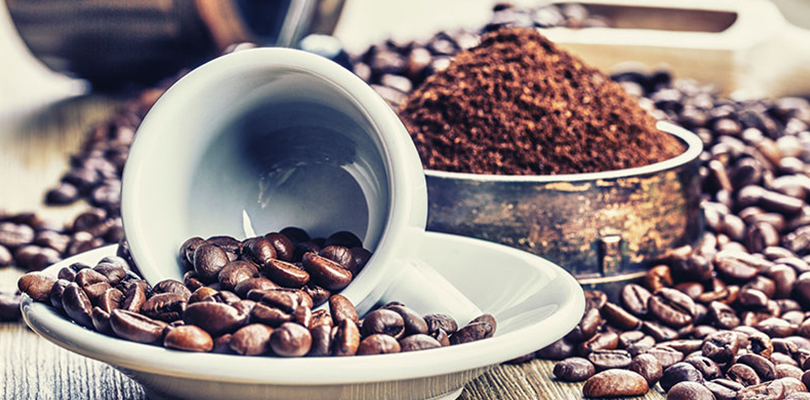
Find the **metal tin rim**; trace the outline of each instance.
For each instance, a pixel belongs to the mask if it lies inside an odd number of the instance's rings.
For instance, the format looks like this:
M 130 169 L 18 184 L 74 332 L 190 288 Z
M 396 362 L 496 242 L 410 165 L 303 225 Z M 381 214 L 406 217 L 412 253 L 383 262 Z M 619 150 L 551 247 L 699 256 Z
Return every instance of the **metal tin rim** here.
M 687 147 L 683 153 L 673 158 L 660 162 L 640 167 L 590 173 L 547 175 L 498 175 L 450 172 L 425 169 L 425 175 L 432 178 L 462 180 L 470 180 L 483 182 L 524 183 L 577 182 L 599 180 L 609 180 L 657 173 L 683 166 L 696 159 L 701 153 L 703 149 L 703 144 L 700 138 L 689 130 L 665 121 L 659 121 L 656 126 L 660 130 L 676 137 L 685 143 Z

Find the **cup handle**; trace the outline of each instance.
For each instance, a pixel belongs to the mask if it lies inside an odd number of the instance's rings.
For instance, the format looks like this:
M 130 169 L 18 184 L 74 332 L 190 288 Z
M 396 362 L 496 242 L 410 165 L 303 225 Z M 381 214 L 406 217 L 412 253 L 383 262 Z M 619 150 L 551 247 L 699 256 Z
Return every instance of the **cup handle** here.
M 400 260 L 394 268 L 397 272 L 391 277 L 388 284 L 382 291 L 375 304 L 362 303 L 357 307 L 359 314 L 363 315 L 378 304 L 385 304 L 392 301 L 398 301 L 412 309 L 420 315 L 439 313 L 451 316 L 456 320 L 460 327 L 482 314 L 481 310 L 449 281 L 426 262 L 418 260 Z

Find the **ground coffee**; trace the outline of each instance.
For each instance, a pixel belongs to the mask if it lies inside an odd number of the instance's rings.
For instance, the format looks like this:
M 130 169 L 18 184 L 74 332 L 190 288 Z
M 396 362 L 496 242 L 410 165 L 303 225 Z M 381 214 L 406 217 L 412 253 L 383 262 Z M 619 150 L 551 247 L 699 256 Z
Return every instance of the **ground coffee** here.
M 684 149 L 677 140 L 655 129 L 655 119 L 639 107 L 637 102 L 606 76 L 576 57 L 557 47 L 534 29 L 506 28 L 483 36 L 478 46 L 459 54 L 447 68 L 428 78 L 422 86 L 412 93 L 400 111 L 400 115 L 411 133 L 425 167 L 445 171 L 516 175 L 582 173 L 638 167 L 665 160 L 681 153 Z

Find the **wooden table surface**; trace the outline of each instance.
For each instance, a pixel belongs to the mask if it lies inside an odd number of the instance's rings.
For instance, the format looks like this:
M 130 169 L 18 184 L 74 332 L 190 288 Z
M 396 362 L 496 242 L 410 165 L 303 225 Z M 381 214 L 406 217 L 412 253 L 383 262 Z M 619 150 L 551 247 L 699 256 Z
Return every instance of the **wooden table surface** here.
M 68 168 L 68 156 L 77 150 L 85 133 L 89 127 L 111 115 L 121 100 L 88 93 L 85 85 L 49 71 L 35 60 L 27 51 L 12 27 L 5 7 L 0 5 L 0 82 L 0 208 L 13 212 L 34 211 L 47 218 L 66 223 L 88 205 L 82 203 L 60 208 L 46 207 L 42 201 L 44 192 L 55 183 Z M 0 399 L 145 399 L 146 395 L 140 385 L 106 364 L 80 356 L 58 347 L 34 334 L 21 323 L 0 323 Z M 534 361 L 520 365 L 502 365 L 478 378 L 467 386 L 460 398 L 483 400 L 506 399 L 581 399 L 581 385 L 559 382 L 552 379 L 553 362 Z M 393 12 L 379 7 L 396 7 L 391 3 L 372 0 L 350 0 L 337 34 L 351 47 L 359 49 L 366 45 L 360 42 L 380 40 L 381 34 L 360 34 L 352 27 L 380 13 L 396 15 L 400 18 L 414 7 Z M 22 271 L 12 268 L 0 269 L 0 290 L 13 290 Z M 417 27 L 404 27 L 394 21 L 375 19 L 378 29 L 396 28 L 405 36 Z M 468 22 L 487 17 L 488 12 L 479 12 L 476 16 L 467 18 Z M 652 391 L 642 399 L 663 399 L 660 394 Z M 437 18 L 434 24 L 446 25 L 448 20 Z M 432 32 L 436 28 L 423 28 L 420 32 Z M 491 1 L 479 1 L 486 7 Z M 422 24 L 432 23 L 422 18 Z M 415 2 L 394 2 L 402 4 Z

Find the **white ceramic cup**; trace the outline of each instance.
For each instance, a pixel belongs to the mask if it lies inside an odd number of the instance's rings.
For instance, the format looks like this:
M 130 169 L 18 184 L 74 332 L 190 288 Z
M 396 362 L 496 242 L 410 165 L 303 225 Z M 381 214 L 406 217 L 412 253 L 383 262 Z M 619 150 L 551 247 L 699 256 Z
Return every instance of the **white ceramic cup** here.
M 122 219 L 133 257 L 145 278 L 153 284 L 165 278 L 183 279 L 178 257 L 179 246 L 189 237 L 223 235 L 246 238 L 245 220 L 249 220 L 257 235 L 299 225 L 314 236 L 325 236 L 344 229 L 357 234 L 374 254 L 368 264 L 342 293 L 356 304 L 361 315 L 380 301 L 400 300 L 420 313 L 447 312 L 463 323 L 481 312 L 419 257 L 427 216 L 427 190 L 419 157 L 406 130 L 392 109 L 365 83 L 349 71 L 324 58 L 296 50 L 272 48 L 247 50 L 220 57 L 187 74 L 164 94 L 145 118 L 132 145 L 123 178 Z

